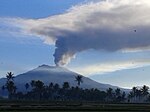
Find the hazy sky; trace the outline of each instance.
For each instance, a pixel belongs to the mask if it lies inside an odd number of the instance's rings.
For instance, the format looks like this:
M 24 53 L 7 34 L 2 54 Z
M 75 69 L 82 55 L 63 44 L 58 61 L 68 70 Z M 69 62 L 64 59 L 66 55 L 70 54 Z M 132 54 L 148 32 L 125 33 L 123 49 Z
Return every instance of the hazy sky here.
M 12 71 L 17 74 L 30 70 L 42 64 L 55 65 L 55 64 L 66 67 L 72 70 L 82 74 L 102 83 L 107 83 L 123 87 L 128 87 L 144 85 L 145 84 L 150 86 L 150 36 L 150 2 L 146 0 L 83 0 L 14 0 L 0 0 L 0 77 L 4 77 L 7 71 Z

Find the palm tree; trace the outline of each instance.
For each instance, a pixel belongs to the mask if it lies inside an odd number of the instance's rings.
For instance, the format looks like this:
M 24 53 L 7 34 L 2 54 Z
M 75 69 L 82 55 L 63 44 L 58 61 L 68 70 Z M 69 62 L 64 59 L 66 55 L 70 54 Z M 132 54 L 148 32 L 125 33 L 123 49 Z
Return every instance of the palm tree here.
M 12 75 L 15 75 L 11 72 L 8 72 L 6 75 L 7 80 L 5 85 L 7 90 L 8 90 L 9 96 L 7 96 L 11 99 L 13 94 L 15 93 L 17 88 L 16 87 L 14 83 L 14 78 L 16 78 Z
M 15 93 L 17 88 L 16 87 L 13 81 L 7 81 L 6 86 L 7 91 L 8 89 L 9 95 L 10 100 L 11 99 L 13 94 Z
M 69 89 L 70 87 L 69 83 L 68 82 L 64 82 L 63 85 L 63 89 Z
M 52 82 L 49 84 L 49 88 L 52 89 L 54 85 Z
M 79 87 L 82 82 L 83 84 L 83 79 L 82 81 L 83 76 L 79 75 L 77 76 L 75 76 L 75 78 L 76 80 L 74 81 L 77 81 Z
M 25 85 L 26 90 L 28 90 L 28 89 L 30 86 L 27 82 Z
M 126 93 L 124 91 L 121 96 L 121 100 L 124 101 L 125 101 L 126 97 Z
M 39 80 L 35 82 L 35 86 L 38 91 L 42 91 L 44 87 L 44 83 L 41 81 Z
M 36 96 L 40 99 L 38 100 L 41 100 L 43 92 L 44 92 L 45 87 L 43 82 L 39 80 L 38 81 L 32 80 L 30 84 L 31 84 L 32 88 L 33 88 L 32 91 L 35 95 Z
M 121 91 L 118 87 L 115 91 L 115 100 L 118 102 L 122 101 L 121 100 Z
M 56 83 L 54 86 L 54 89 L 57 91 L 59 88 L 59 84 Z
M 114 100 L 113 99 L 113 89 L 112 88 L 108 88 L 106 92 L 107 96 L 107 100 L 110 101 Z
M 133 87 L 132 90 L 133 95 L 134 99 L 135 102 L 137 95 L 137 87 Z
M 128 95 L 128 104 L 134 96 L 133 92 L 131 91 Z
M 108 99 L 108 100 L 112 101 L 113 99 L 112 100 L 113 96 L 113 90 L 114 89 L 111 88 L 107 89 L 107 93 L 106 91 Z
M 145 85 L 141 88 L 142 94 L 143 96 L 147 96 L 149 94 L 148 90 L 149 92 L 149 87 Z
M 31 87 L 34 87 L 35 86 L 35 82 L 37 81 L 33 80 L 30 82 Z
M 113 90 L 112 88 L 109 88 L 107 91 L 108 96 L 112 96 Z
M 13 88 L 13 92 L 15 95 L 17 88 L 15 85 Z
M 12 75 L 15 75 L 11 72 L 8 72 L 6 75 L 7 81 L 14 80 L 14 76 Z
M 141 99 L 142 93 L 142 90 L 141 89 L 137 89 L 136 92 L 136 98 L 138 98 L 138 103 Z
M 121 96 L 121 91 L 118 87 L 115 91 L 115 93 L 117 97 L 120 96 Z

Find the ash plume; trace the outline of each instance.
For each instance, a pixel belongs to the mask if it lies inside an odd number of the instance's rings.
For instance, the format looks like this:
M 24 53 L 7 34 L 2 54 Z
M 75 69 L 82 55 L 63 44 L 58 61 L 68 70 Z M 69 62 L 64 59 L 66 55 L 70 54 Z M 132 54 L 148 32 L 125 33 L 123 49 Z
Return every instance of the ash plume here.
M 26 19 L 18 18 L 12 22 L 20 25 L 23 32 L 41 37 L 45 40 L 46 43 L 50 44 L 54 44 L 56 47 L 54 55 L 55 59 L 55 64 L 58 66 L 64 65 L 70 62 L 70 61 L 76 54 L 86 50 L 93 49 L 98 51 L 102 50 L 110 52 L 114 52 L 118 51 L 127 50 L 133 51 L 138 49 L 139 50 L 150 49 L 150 2 L 147 0 L 105 0 L 107 1 L 96 0 L 96 2 L 92 2 L 80 5 L 75 6 L 70 9 L 63 14 L 61 14 L 40 19 Z

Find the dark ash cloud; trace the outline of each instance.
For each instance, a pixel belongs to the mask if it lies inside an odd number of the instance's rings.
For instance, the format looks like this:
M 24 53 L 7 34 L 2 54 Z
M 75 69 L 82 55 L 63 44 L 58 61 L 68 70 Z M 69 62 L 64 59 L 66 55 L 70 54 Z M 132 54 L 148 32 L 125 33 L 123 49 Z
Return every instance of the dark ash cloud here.
M 20 25 L 22 30 L 27 33 L 34 35 L 40 36 L 44 39 L 46 43 L 51 44 L 55 44 L 56 48 L 54 55 L 55 59 L 55 65 L 64 65 L 68 63 L 75 55 L 77 53 L 90 49 L 99 50 L 103 50 L 111 52 L 120 51 L 130 49 L 130 51 L 139 50 L 150 49 L 150 2 L 147 0 L 107 0 L 105 1 L 99 1 L 74 7 L 68 10 L 66 13 L 45 18 L 41 19 L 16 19 L 18 25 Z

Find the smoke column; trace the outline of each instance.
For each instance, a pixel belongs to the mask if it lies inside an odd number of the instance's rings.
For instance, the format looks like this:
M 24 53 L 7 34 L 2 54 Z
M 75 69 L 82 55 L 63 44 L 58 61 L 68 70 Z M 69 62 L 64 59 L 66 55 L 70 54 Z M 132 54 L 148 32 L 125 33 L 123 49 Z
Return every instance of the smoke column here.
M 20 25 L 23 32 L 28 34 L 35 35 L 45 40 L 46 43 L 55 45 L 56 48 L 54 53 L 55 63 L 58 67 L 66 64 L 70 62 L 70 61 L 76 54 L 86 50 L 93 49 L 98 51 L 102 50 L 110 52 L 113 52 L 125 50 L 131 50 L 129 51 L 139 50 L 150 49 L 150 1 L 146 0 L 105 0 L 107 1 L 96 0 L 96 2 L 93 2 L 75 6 L 70 9 L 63 14 L 61 14 L 40 19 L 26 19 L 18 18 L 15 20 L 9 20 L 9 22 L 16 23 Z

